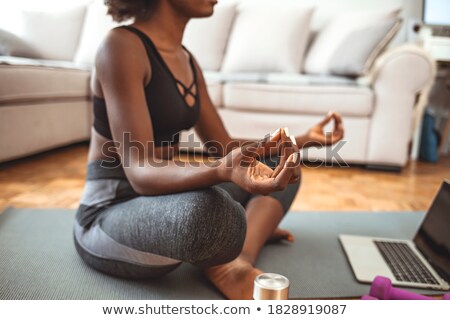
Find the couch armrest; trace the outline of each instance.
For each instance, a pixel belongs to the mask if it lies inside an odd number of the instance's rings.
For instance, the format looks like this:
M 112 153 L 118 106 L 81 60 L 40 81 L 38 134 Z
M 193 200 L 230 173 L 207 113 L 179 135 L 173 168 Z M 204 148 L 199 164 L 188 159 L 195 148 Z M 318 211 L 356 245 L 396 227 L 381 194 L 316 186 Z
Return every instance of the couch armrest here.
M 407 91 L 413 94 L 417 94 L 433 81 L 436 73 L 436 67 L 435 62 L 429 53 L 424 49 L 416 45 L 410 44 L 405 44 L 398 47 L 388 50 L 376 60 L 370 74 L 371 81 L 374 86 L 393 86 L 392 88 L 396 90 Z
M 413 126 L 413 115 L 417 116 L 415 122 L 419 125 L 423 110 L 426 104 L 429 90 L 432 86 L 436 71 L 435 63 L 429 54 L 423 49 L 414 45 L 406 44 L 387 51 L 377 59 L 371 72 L 370 77 L 375 96 L 373 116 L 372 116 L 367 158 L 369 163 L 377 163 L 398 166 L 403 166 L 407 161 L 408 145 L 411 138 L 411 130 Z

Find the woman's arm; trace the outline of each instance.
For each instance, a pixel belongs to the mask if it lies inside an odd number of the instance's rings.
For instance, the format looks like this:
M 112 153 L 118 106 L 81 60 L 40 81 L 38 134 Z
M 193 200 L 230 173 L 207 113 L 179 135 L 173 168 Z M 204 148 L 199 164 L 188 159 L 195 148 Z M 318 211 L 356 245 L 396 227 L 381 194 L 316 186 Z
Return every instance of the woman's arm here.
M 255 156 L 246 154 L 240 149 L 213 163 L 198 163 L 192 164 L 160 159 L 155 156 L 153 148 L 153 130 L 144 90 L 145 85 L 151 77 L 151 67 L 148 61 L 145 49 L 137 37 L 131 37 L 124 29 L 113 29 L 100 49 L 96 61 L 97 75 L 107 107 L 108 117 L 113 139 L 116 144 L 118 153 L 122 161 L 125 173 L 135 191 L 143 195 L 153 195 L 173 193 L 203 188 L 225 181 L 233 181 L 247 191 L 258 193 L 268 193 L 285 188 L 291 179 L 296 173 L 298 166 L 298 161 L 288 161 L 279 174 L 275 177 L 268 176 L 267 171 L 255 170 L 262 166 L 255 160 Z M 221 135 L 220 139 L 227 139 Z
M 154 155 L 153 130 L 144 90 L 144 86 L 151 79 L 151 69 L 144 46 L 137 37 L 131 36 L 126 30 L 116 29 L 112 30 L 100 49 L 96 59 L 96 71 L 106 103 L 108 116 L 113 138 L 124 167 L 125 173 L 136 192 L 146 195 L 165 194 L 201 188 L 213 185 L 223 180 L 219 171 L 220 167 L 198 163 L 195 167 L 188 164 L 184 165 L 170 160 L 157 159 Z
M 295 139 L 299 148 L 318 147 L 323 147 L 332 145 L 343 139 L 344 135 L 344 128 L 341 115 L 338 113 L 330 111 L 326 117 L 320 122 L 316 125 L 309 129 L 307 133 L 303 135 L 295 137 Z M 334 127 L 332 132 L 324 133 L 324 128 L 330 121 L 334 121 Z

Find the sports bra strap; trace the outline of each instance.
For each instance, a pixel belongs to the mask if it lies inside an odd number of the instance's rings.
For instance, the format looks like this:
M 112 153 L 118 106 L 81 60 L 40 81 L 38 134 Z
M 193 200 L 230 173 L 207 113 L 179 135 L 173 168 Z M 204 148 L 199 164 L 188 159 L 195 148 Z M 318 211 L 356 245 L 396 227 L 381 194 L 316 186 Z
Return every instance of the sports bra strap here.
M 150 60 L 154 56 L 162 63 L 177 84 L 179 84 L 183 89 L 183 93 L 180 92 L 183 96 L 185 98 L 189 95 L 196 100 L 198 99 L 197 92 L 193 92 L 194 87 L 197 83 L 197 74 L 193 60 L 192 53 L 183 46 L 182 46 L 184 50 L 188 53 L 189 57 L 189 62 L 192 69 L 193 75 L 193 79 L 192 83 L 188 87 L 182 82 L 173 76 L 173 75 L 164 60 L 159 53 L 159 52 L 150 37 L 140 30 L 132 26 L 127 25 L 116 27 L 126 29 L 135 34 L 139 37 L 144 44 L 148 55 Z

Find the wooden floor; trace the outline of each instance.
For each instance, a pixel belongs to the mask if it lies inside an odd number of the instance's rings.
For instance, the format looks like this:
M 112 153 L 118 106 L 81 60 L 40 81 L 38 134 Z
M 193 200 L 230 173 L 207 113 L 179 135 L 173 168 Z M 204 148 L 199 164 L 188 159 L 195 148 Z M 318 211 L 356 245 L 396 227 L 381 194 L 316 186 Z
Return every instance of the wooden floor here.
M 418 162 L 412 162 L 400 173 L 376 172 L 357 167 L 349 168 L 303 168 L 302 179 L 302 186 L 291 209 L 299 211 L 322 211 L 326 210 L 349 211 L 395 211 L 426 210 L 439 186 L 442 181 L 450 178 L 450 157 L 440 159 L 439 164 L 430 164 Z M 88 145 L 82 144 L 65 148 L 5 164 L 0 165 L 0 209 L 7 206 L 45 208 L 55 207 L 66 208 L 76 208 L 82 193 L 86 171 L 85 167 Z

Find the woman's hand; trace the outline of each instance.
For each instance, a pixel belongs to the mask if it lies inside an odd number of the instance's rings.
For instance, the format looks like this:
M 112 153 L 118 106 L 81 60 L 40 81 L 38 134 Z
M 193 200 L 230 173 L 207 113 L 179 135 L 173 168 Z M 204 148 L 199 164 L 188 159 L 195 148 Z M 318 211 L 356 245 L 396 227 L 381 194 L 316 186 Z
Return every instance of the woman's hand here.
M 280 128 L 273 133 L 269 142 L 265 144 L 266 148 L 264 149 L 265 153 L 263 156 L 270 156 L 274 153 L 271 151 L 275 148 L 279 157 L 279 161 L 278 166 L 273 170 L 272 177 L 277 176 L 283 168 L 287 160 L 291 154 L 295 154 L 295 157 L 299 157 L 299 149 L 296 142 L 295 138 L 293 136 L 289 136 L 288 129 L 286 128 Z M 300 166 L 298 166 L 296 171 L 290 182 L 291 183 L 297 182 L 300 178 Z M 269 146 L 269 149 L 266 147 Z
M 341 115 L 338 113 L 330 111 L 327 116 L 320 122 L 308 130 L 307 134 L 302 137 L 296 139 L 301 141 L 301 147 L 318 146 L 329 146 L 334 144 L 343 139 L 344 135 L 344 128 Z M 324 127 L 334 119 L 334 127 L 332 132 L 324 133 Z
M 221 168 L 222 179 L 226 181 L 232 181 L 248 192 L 265 195 L 277 191 L 284 190 L 288 184 L 298 181 L 300 174 L 300 165 L 298 149 L 291 139 L 287 136 L 285 131 L 281 129 L 269 138 L 234 149 L 222 159 Z M 263 155 L 269 144 L 278 148 L 280 153 L 280 162 L 277 168 L 273 170 L 261 162 L 256 159 Z

